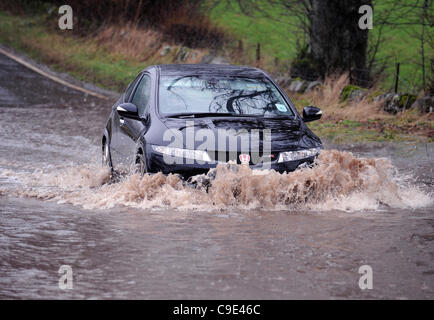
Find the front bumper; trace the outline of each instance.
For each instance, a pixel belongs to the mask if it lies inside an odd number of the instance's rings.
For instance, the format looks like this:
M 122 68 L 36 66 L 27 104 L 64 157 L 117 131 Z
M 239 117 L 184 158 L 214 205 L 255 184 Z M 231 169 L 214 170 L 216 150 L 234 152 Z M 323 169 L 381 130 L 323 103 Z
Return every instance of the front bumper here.
M 148 172 L 153 173 L 161 172 L 164 174 L 178 174 L 186 179 L 199 174 L 206 174 L 211 169 L 216 168 L 218 164 L 224 164 L 221 162 L 215 162 L 202 164 L 196 163 L 190 164 L 184 159 L 183 164 L 179 163 L 167 164 L 162 154 L 160 154 L 153 152 L 148 153 L 147 162 Z M 286 172 L 291 172 L 297 169 L 299 166 L 304 164 L 309 165 L 313 164 L 316 157 L 311 157 L 293 161 L 281 162 L 279 163 L 277 159 L 276 160 L 249 166 L 252 170 L 274 170 L 281 173 Z

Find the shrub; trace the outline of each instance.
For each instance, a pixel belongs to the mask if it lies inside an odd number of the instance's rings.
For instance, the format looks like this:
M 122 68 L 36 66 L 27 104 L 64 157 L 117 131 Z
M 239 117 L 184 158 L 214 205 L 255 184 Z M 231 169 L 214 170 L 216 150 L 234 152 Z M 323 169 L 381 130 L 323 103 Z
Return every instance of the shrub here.
M 354 85 L 349 84 L 344 87 L 341 93 L 340 100 L 342 102 L 346 101 L 349 97 L 352 92 L 356 90 L 363 90 L 361 87 Z
M 184 6 L 172 11 L 167 12 L 163 22 L 159 27 L 162 31 L 166 38 L 165 40 L 171 40 L 191 48 L 217 48 L 223 45 L 225 34 L 223 30 L 213 25 L 209 19 L 209 18 L 197 11 L 193 10 L 188 6 Z
M 73 33 L 79 36 L 85 36 L 95 34 L 102 26 L 113 25 L 136 25 L 143 29 L 152 29 L 165 34 L 165 40 L 181 44 L 193 48 L 203 48 L 208 47 L 217 48 L 223 44 L 225 37 L 223 29 L 213 25 L 210 20 L 201 10 L 202 0 L 144 0 L 140 1 L 122 0 L 43 0 L 17 0 L 12 4 L 4 5 L 0 4 L 0 7 L 10 10 L 25 12 L 26 8 L 47 12 L 48 7 L 57 7 L 64 4 L 70 5 L 74 11 L 74 24 Z M 57 30 L 57 10 L 53 10 L 48 22 Z
M 315 80 L 319 78 L 318 67 L 318 63 L 314 58 L 308 51 L 308 47 L 306 46 L 301 48 L 294 60 L 292 61 L 290 69 L 290 76 L 294 78 L 299 77 L 303 78 L 303 79 L 311 81 Z
M 402 94 L 399 99 L 399 105 L 400 109 L 409 109 L 413 104 L 416 100 L 416 96 L 412 94 L 406 93 L 407 94 Z

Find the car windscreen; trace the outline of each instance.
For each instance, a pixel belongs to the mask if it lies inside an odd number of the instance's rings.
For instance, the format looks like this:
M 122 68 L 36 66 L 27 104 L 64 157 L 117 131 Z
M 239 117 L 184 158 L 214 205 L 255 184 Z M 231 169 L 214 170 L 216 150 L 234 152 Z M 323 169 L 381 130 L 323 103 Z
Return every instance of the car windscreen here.
M 268 79 L 264 78 L 257 79 L 236 77 L 208 76 L 163 75 L 160 77 L 159 90 L 159 111 L 161 115 L 178 114 L 194 114 L 215 113 L 239 115 L 247 115 L 269 117 L 294 117 L 293 112 L 275 86 Z

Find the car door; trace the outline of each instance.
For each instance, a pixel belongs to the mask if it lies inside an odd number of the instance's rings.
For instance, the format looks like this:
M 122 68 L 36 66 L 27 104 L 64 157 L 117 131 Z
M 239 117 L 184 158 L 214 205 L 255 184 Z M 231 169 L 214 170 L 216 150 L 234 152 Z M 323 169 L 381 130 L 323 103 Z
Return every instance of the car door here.
M 122 117 L 120 117 L 119 147 L 122 158 L 125 160 L 125 164 L 129 165 L 135 162 L 136 158 L 137 138 L 138 140 L 140 134 L 144 127 L 143 121 L 139 120 Z M 147 111 L 151 90 L 151 78 L 148 73 L 144 73 L 133 93 L 130 102 L 137 106 L 139 115 L 143 117 Z
M 122 157 L 121 151 L 122 147 L 121 138 L 121 120 L 119 115 L 116 110 L 118 105 L 130 101 L 133 92 L 138 83 L 144 74 L 140 73 L 129 85 L 121 98 L 118 103 L 113 106 L 112 131 L 110 144 L 112 161 L 114 166 L 117 166 L 125 160 Z

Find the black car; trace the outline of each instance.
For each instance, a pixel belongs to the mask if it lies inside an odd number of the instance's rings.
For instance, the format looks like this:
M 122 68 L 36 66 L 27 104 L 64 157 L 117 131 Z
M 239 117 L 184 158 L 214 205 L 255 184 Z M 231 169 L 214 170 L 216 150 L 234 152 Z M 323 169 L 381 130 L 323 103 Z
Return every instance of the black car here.
M 255 68 L 227 65 L 157 65 L 148 67 L 139 74 L 114 105 L 106 125 L 102 139 L 103 163 L 110 166 L 114 171 L 135 170 L 143 174 L 147 172 L 177 173 L 186 178 L 205 172 L 221 163 L 229 162 L 248 165 L 252 168 L 271 169 L 281 172 L 293 171 L 303 164 L 312 163 L 322 147 L 321 141 L 304 123 L 321 118 L 321 109 L 311 106 L 305 107 L 301 118 L 291 101 L 279 86 L 262 70 Z

